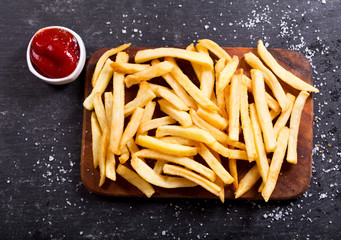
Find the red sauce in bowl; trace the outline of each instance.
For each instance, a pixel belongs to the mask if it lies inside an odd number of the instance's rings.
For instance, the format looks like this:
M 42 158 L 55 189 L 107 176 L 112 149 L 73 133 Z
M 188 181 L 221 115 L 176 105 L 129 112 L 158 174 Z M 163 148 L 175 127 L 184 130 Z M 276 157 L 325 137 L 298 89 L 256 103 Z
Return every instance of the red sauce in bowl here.
M 76 69 L 80 56 L 80 50 L 79 45 L 75 37 L 69 32 L 63 29 L 55 28 L 48 28 L 50 29 L 45 29 L 37 33 L 34 37 L 31 44 L 30 55 L 31 60 L 33 65 L 37 72 L 46 77 L 51 78 L 61 78 L 65 77 L 69 75 Z

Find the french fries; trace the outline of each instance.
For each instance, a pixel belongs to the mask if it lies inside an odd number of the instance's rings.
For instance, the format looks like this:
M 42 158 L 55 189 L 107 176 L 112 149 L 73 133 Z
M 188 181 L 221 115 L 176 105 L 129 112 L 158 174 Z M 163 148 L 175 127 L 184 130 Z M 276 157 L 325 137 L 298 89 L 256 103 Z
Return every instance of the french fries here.
M 174 91 L 182 100 L 188 107 L 196 109 L 196 105 L 192 98 L 190 97 L 184 89 L 174 78 L 170 73 L 168 73 L 161 76 L 164 78 L 164 79 L 171 87 Z M 154 60 L 151 62 L 152 66 L 157 64 L 161 61 L 157 60 Z
M 209 98 L 204 95 L 203 94 L 197 86 L 189 79 L 187 75 L 185 75 L 182 71 L 177 65 L 174 59 L 172 58 L 166 57 L 165 59 L 173 64 L 173 68 L 171 72 L 172 75 L 178 82 L 198 104 L 207 109 L 213 111 L 218 110 L 218 108 L 215 104 L 211 102 Z
M 159 126 L 156 132 L 156 137 L 161 137 L 166 136 L 168 135 L 181 137 L 201 142 L 208 144 L 212 144 L 216 142 L 215 138 L 208 132 L 204 130 L 197 128 L 192 127 L 186 128 L 178 126 L 169 125 L 167 126 Z
M 264 141 L 267 152 L 272 152 L 275 150 L 276 146 L 276 139 L 274 134 L 272 121 L 271 118 L 269 111 L 267 107 L 265 96 L 265 88 L 264 83 L 263 74 L 260 70 L 256 70 L 255 69 L 251 70 L 253 95 L 255 100 L 255 104 L 258 116 L 263 116 L 258 118 L 263 133 Z
M 259 122 L 257 113 L 256 108 L 254 103 L 253 103 L 251 104 L 250 105 L 250 112 L 252 128 L 254 136 L 254 141 L 256 146 L 257 152 L 258 157 L 256 159 L 257 167 L 261 177 L 265 183 L 268 173 L 269 165 L 268 165 L 266 153 L 262 135 L 260 123 Z
M 239 102 L 240 102 L 239 92 L 239 87 L 241 80 L 241 74 L 237 75 L 234 75 L 232 78 L 230 93 L 229 100 L 229 135 L 230 139 L 234 141 L 238 141 L 239 139 L 239 128 L 240 124 L 239 115 L 240 117 L 239 110 L 240 106 Z
M 262 195 L 266 203 L 269 199 L 271 194 L 275 187 L 284 158 L 286 149 L 287 149 L 289 134 L 289 130 L 287 127 L 283 127 L 280 131 L 278 139 L 278 143 L 271 162 L 267 179 L 265 183 L 264 187 L 262 191 Z
M 157 48 L 153 49 L 143 50 L 137 52 L 135 56 L 135 62 L 138 63 L 146 62 L 155 59 L 162 57 L 172 57 L 179 58 L 191 61 L 192 62 L 212 68 L 213 64 L 213 60 L 208 56 L 204 54 L 200 53 L 187 51 L 183 49 L 173 48 Z
M 210 151 L 204 144 L 200 143 L 198 147 L 198 152 L 206 162 L 222 181 L 226 184 L 231 184 L 234 180 L 233 178 L 221 164 L 214 156 Z
M 252 68 L 260 70 L 263 72 L 265 83 L 269 86 L 277 100 L 283 111 L 285 111 L 288 107 L 289 102 L 288 101 L 284 91 L 282 87 L 277 79 L 273 73 L 267 68 L 266 68 L 257 56 L 250 52 L 250 53 L 245 54 L 245 60 Z
M 92 112 L 91 117 L 91 123 L 92 141 L 92 146 L 93 158 L 93 162 L 94 168 L 97 168 L 99 163 L 99 159 L 98 155 L 99 151 L 99 143 L 101 136 L 101 130 L 98 122 L 96 116 L 95 112 Z
M 228 60 L 231 60 L 231 58 L 229 54 L 224 50 L 216 43 L 211 40 L 207 39 L 200 39 L 202 40 L 198 40 L 198 41 L 201 45 L 205 47 L 209 50 L 219 58 L 224 58 Z
M 263 60 L 278 77 L 288 84 L 294 88 L 303 91 L 318 92 L 320 91 L 316 88 L 308 84 L 290 72 L 286 70 L 280 65 L 278 63 L 274 58 L 268 51 L 261 40 L 259 40 L 257 49 L 259 54 Z
M 115 72 L 127 74 L 133 74 L 147 69 L 150 66 L 147 64 L 138 64 L 124 63 L 114 62 L 109 65 L 113 68 L 113 69 Z
M 121 142 L 120 145 L 120 149 L 122 149 L 127 143 L 136 133 L 141 121 L 142 117 L 143 117 L 144 109 L 142 108 L 137 108 L 131 118 L 122 136 Z
M 207 98 L 211 99 L 211 96 L 213 92 L 215 80 L 214 77 L 214 70 L 212 67 L 208 67 L 202 66 L 201 70 L 201 74 L 200 78 L 201 80 L 200 85 L 200 89 Z M 199 44 L 197 44 L 196 47 L 197 51 L 206 55 L 209 56 L 208 50 L 206 48 Z
M 108 128 L 108 124 L 106 115 L 104 107 L 101 96 L 100 92 L 95 95 L 94 102 L 94 107 L 97 118 L 102 131 L 104 131 L 105 128 Z
M 170 116 L 182 125 L 182 126 L 187 127 L 191 126 L 192 125 L 192 121 L 190 116 L 187 112 L 178 110 L 174 108 L 172 104 L 171 104 L 167 101 L 163 99 L 161 99 L 158 101 L 160 108 L 160 110 Z
M 136 139 L 136 143 L 141 146 L 147 148 L 158 151 L 163 152 L 176 156 L 184 157 L 185 156 L 193 156 L 197 154 L 197 149 L 194 147 L 184 146 L 177 144 L 166 143 L 154 137 L 142 135 L 138 135 Z
M 166 163 L 163 167 L 163 172 L 167 174 L 179 176 L 189 180 L 192 182 L 196 183 L 212 193 L 217 196 L 219 196 L 219 192 L 222 191 L 220 187 L 214 183 L 200 176 L 200 175 L 186 169 L 182 167 L 171 165 Z
M 156 96 L 150 87 L 148 83 L 144 82 L 142 82 L 141 84 L 140 82 L 140 87 L 138 92 L 136 98 L 125 105 L 124 106 L 124 116 L 126 117 L 130 115 L 134 112 L 137 107 L 143 107 L 148 104 L 151 100 L 153 100 Z
M 151 159 L 160 160 L 166 163 L 166 162 L 170 162 L 178 164 L 188 168 L 201 174 L 206 177 L 212 181 L 214 181 L 216 177 L 214 172 L 210 169 L 199 163 L 187 157 L 178 157 L 155 151 L 147 149 L 144 149 L 140 151 L 135 153 L 135 156 L 145 158 Z
M 116 154 L 120 154 L 120 143 L 123 132 L 124 124 L 124 103 L 125 99 L 124 78 L 124 74 L 120 73 L 114 72 L 113 87 L 113 102 L 111 118 L 110 127 L 110 151 Z M 128 62 L 129 56 L 123 52 L 118 53 L 116 58 L 116 62 L 121 63 Z
M 94 99 L 96 94 L 98 93 L 102 94 L 105 90 L 112 76 L 113 72 L 112 67 L 111 69 L 110 64 L 113 62 L 109 59 L 107 59 L 104 65 L 102 70 L 99 75 L 93 88 L 92 91 L 88 97 L 84 100 L 83 104 L 84 108 L 85 108 L 90 111 L 93 109 L 94 105 Z
M 177 110 L 184 111 L 188 111 L 189 109 L 185 103 L 175 94 L 169 89 L 165 87 L 158 85 L 153 84 L 149 84 L 149 85 L 158 98 L 159 97 L 160 97 L 166 100 L 174 106 Z
M 155 191 L 151 184 L 150 184 L 141 177 L 136 173 L 125 166 L 121 164 L 119 164 L 116 171 L 117 171 L 118 174 L 140 190 L 149 198 L 155 193 Z
M 152 184 L 156 186 L 167 188 L 176 188 L 189 187 L 193 187 L 197 185 L 197 184 L 189 180 L 182 178 L 175 177 L 171 177 L 160 175 L 155 173 L 153 169 L 149 167 L 146 163 L 139 158 L 135 156 L 133 156 L 131 160 L 131 164 L 134 169 L 143 179 Z
M 254 139 L 254 135 L 252 129 L 251 122 L 249 114 L 247 86 L 247 83 L 241 79 L 239 90 L 240 90 L 240 111 L 241 121 L 243 133 L 246 149 L 247 154 L 250 162 L 256 160 L 257 156 L 257 153 Z
M 148 121 L 145 122 L 140 125 L 138 132 L 146 132 L 152 129 L 159 128 L 157 127 L 162 126 L 176 123 L 176 122 L 172 117 L 168 116 L 164 117 L 163 117 L 155 119 Z
M 309 96 L 309 93 L 305 91 L 301 91 L 296 100 L 293 106 L 292 112 L 290 120 L 290 131 L 288 147 L 287 160 L 289 162 L 295 164 L 297 163 L 297 141 L 300 122 L 302 112 L 306 101 Z
M 105 52 L 100 58 L 97 63 L 93 74 L 92 81 L 92 86 L 95 87 L 95 86 L 100 74 L 103 72 L 103 69 L 102 69 L 106 62 L 109 57 L 114 55 L 122 51 L 123 51 L 131 45 L 130 42 L 129 44 L 125 44 L 120 46 L 116 48 L 111 49 Z
M 302 112 L 310 91 L 318 91 L 317 89 L 304 82 L 280 66 L 260 41 L 258 47 L 259 58 L 252 52 L 244 54 L 245 60 L 229 54 L 215 42 L 203 38 L 197 45 L 191 44 L 186 49 L 158 48 L 138 51 L 135 56 L 135 62 L 128 62 L 129 56 L 124 50 L 131 44 L 126 44 L 105 52 L 98 62 L 92 79 L 93 89 L 83 104 L 86 109 L 91 110 L 91 126 L 93 161 L 94 168 L 99 167 L 99 186 L 103 185 L 106 178 L 119 182 L 125 179 L 150 198 L 157 190 L 152 187 L 175 188 L 193 187 L 199 185 L 224 201 L 226 191 L 230 191 L 225 186 L 233 184 L 236 198 L 240 198 L 261 179 L 259 190 L 265 201 L 269 200 L 279 177 L 284 158 L 290 163 L 297 163 L 297 141 Z M 174 58 L 179 58 L 190 61 L 200 83 L 200 89 L 185 73 L 186 71 L 178 66 Z M 297 98 L 283 89 L 277 77 L 297 89 L 302 90 Z M 125 90 L 138 83 L 136 98 L 129 102 L 125 103 Z M 105 92 L 110 80 L 113 75 L 113 92 Z M 249 161 L 251 166 L 245 169 L 245 164 L 237 165 L 238 161 Z M 246 62 L 251 66 L 250 75 L 244 68 Z M 264 84 L 268 85 L 274 97 L 269 94 Z M 218 59 L 212 59 L 209 52 L 213 53 Z M 111 60 L 117 54 L 115 62 Z M 151 63 L 140 64 L 152 60 Z
M 146 81 L 156 77 L 158 77 L 168 73 L 172 70 L 173 66 L 172 64 L 166 61 L 165 61 L 152 66 L 151 66 L 141 71 L 134 74 L 128 75 L 126 76 L 124 82 L 125 80 L 126 87 L 129 88 L 133 85 L 138 84 L 142 81 Z

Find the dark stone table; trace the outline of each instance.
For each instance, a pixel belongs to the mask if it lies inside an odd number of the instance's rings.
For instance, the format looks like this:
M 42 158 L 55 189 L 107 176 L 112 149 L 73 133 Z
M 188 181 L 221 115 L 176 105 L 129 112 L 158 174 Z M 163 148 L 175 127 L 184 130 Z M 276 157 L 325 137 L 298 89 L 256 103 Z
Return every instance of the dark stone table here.
M 97 239 L 270 239 L 341 239 L 340 215 L 340 159 L 341 153 L 340 136 L 341 14 L 341 0 L 299 1 L 198 1 L 84 1 L 77 0 L 59 1 L 22 1 L 2 0 L 0 10 L 0 51 L 0 195 L 1 199 L 0 222 L 0 239 L 49 239 L 74 238 Z M 48 25 L 62 25 L 75 30 L 85 41 L 88 57 L 98 49 L 131 42 L 133 46 L 185 46 L 197 39 L 211 38 L 223 46 L 255 47 L 258 40 L 262 38 L 269 47 L 293 49 L 303 53 L 311 62 L 314 74 L 314 83 L 320 90 L 320 94 L 314 94 L 314 114 L 313 177 L 308 191 L 300 198 L 290 201 L 261 202 L 249 201 L 228 201 L 223 205 L 217 200 L 107 198 L 92 194 L 83 186 L 80 176 L 80 162 L 84 73 L 72 84 L 61 86 L 48 85 L 34 77 L 28 70 L 25 57 L 27 44 L 36 30 Z

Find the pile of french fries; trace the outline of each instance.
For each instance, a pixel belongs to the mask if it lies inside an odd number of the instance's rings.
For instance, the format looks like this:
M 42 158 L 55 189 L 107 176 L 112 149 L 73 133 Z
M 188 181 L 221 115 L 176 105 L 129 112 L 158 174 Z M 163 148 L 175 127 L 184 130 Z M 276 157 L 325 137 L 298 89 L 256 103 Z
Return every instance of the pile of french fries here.
M 92 111 L 91 118 L 93 162 L 95 168 L 99 167 L 100 175 L 99 187 L 107 178 L 116 181 L 116 173 L 141 190 L 149 198 L 155 193 L 154 185 L 165 188 L 179 188 L 201 186 L 224 201 L 225 195 L 224 190 L 226 185 L 233 184 L 236 199 L 240 197 L 254 186 L 260 178 L 262 182 L 258 190 L 267 202 L 275 188 L 284 159 L 293 164 L 297 163 L 297 140 L 302 110 L 310 93 L 319 91 L 283 68 L 267 50 L 262 41 L 258 41 L 258 56 L 251 52 L 245 54 L 245 60 L 252 68 L 249 75 L 244 69 L 239 68 L 239 59 L 236 55 L 232 57 L 217 44 L 209 39 L 201 39 L 195 46 L 191 44 L 186 49 L 170 48 L 157 48 L 138 51 L 135 56 L 135 63 L 128 63 L 129 57 L 125 51 L 131 44 L 126 44 L 105 52 L 97 62 L 92 79 L 92 92 L 85 100 L 83 105 L 87 110 Z M 175 58 L 189 61 L 201 86 L 196 86 L 177 64 Z M 237 161 L 248 161 L 253 165 L 241 179 L 238 175 Z M 125 103 L 125 93 L 132 85 L 140 85 L 135 100 Z M 301 92 L 297 96 L 286 93 L 279 82 L 278 78 Z M 161 85 L 150 83 L 153 78 L 163 78 L 165 84 Z M 163 117 L 152 118 L 157 107 L 164 113 Z M 113 92 L 105 92 L 112 78 Z M 266 92 L 265 84 L 272 91 Z M 125 119 L 129 120 L 125 127 Z M 215 62 L 210 56 L 215 56 Z M 229 165 L 227 169 L 222 165 Z M 111 60 L 116 55 L 115 61 Z

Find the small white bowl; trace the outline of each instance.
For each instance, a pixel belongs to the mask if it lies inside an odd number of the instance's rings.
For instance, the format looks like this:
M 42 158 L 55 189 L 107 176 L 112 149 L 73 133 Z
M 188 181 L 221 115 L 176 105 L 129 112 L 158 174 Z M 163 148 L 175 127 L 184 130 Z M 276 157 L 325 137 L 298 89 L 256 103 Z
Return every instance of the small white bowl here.
M 80 36 L 75 32 L 72 30 L 65 27 L 59 26 L 50 26 L 41 29 L 36 32 L 31 39 L 28 45 L 26 57 L 29 70 L 37 77 L 47 83 L 56 85 L 60 85 L 69 83 L 73 81 L 79 76 L 83 69 L 85 64 L 86 56 L 86 51 L 84 43 Z M 50 78 L 43 76 L 35 70 L 35 69 L 32 64 L 30 56 L 31 43 L 35 35 L 41 31 L 46 29 L 50 29 L 51 28 L 57 28 L 65 30 L 71 33 L 76 39 L 79 45 L 80 51 L 80 56 L 76 69 L 69 75 L 65 77 L 61 78 Z

